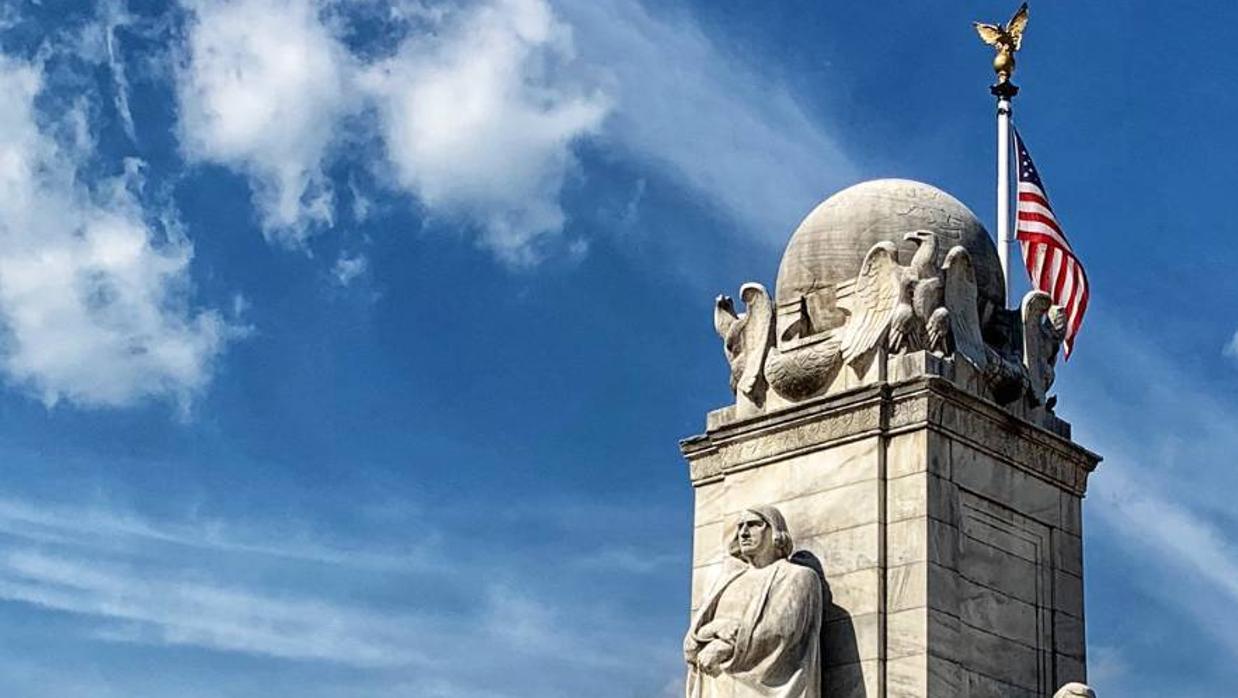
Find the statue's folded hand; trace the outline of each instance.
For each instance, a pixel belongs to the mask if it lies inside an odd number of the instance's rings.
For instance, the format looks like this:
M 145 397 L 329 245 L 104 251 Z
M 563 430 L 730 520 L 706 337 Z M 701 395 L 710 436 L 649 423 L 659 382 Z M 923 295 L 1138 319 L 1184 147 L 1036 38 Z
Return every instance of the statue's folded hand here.
M 721 665 L 731 658 L 734 651 L 733 646 L 723 640 L 715 639 L 707 644 L 699 653 L 696 660 L 696 664 L 702 672 L 710 676 L 717 676 L 721 670 Z
M 697 656 L 704 645 L 697 641 L 694 635 L 690 634 L 684 639 L 683 648 L 683 653 L 686 664 L 693 665 L 697 662 Z
M 698 632 L 699 636 L 704 639 L 721 639 L 726 641 L 727 643 L 734 644 L 739 632 L 739 625 L 738 621 L 728 618 L 717 618 L 702 626 Z

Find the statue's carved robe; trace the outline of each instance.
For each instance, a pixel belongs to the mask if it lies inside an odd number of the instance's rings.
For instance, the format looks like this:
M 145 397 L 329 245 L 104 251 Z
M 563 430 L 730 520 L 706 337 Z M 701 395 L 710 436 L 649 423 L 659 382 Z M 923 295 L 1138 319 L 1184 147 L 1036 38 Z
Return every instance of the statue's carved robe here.
M 820 635 L 823 607 L 821 582 L 815 571 L 783 559 L 762 568 L 747 566 L 726 571 L 705 599 L 689 630 L 686 644 L 704 648 L 712 639 L 701 629 L 722 618 L 738 622 L 733 652 L 716 677 L 708 676 L 693 665 L 690 670 L 687 683 L 687 698 L 821 698 Z

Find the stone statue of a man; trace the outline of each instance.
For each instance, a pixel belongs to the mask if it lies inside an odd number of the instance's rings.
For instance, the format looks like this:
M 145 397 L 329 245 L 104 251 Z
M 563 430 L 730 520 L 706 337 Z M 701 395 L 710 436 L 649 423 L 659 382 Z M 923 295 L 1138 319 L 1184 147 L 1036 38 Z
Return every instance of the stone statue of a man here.
M 822 583 L 815 571 L 789 561 L 794 546 L 783 516 L 775 507 L 759 507 L 742 513 L 728 551 L 733 559 L 704 600 L 685 637 L 684 652 L 688 665 L 687 698 L 821 698 L 820 634 L 823 608 Z

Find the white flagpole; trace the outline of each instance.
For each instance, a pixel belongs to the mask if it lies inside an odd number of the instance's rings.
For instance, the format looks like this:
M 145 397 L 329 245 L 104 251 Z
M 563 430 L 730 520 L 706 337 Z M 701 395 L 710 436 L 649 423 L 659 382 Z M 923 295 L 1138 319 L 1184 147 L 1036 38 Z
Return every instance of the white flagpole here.
M 1010 130 L 1011 103 L 1019 88 L 1009 81 L 1015 70 L 1015 54 L 1019 49 L 1028 18 L 1028 7 L 1025 1 L 1006 24 L 998 25 L 977 22 L 973 24 L 981 39 L 996 50 L 992 65 L 998 80 L 989 90 L 997 99 L 997 242 L 1007 308 L 1012 306 L 1009 261 L 1011 243 L 1010 222 L 1009 162 L 1011 149 Z
M 1009 171 L 1011 102 L 1009 97 L 1014 95 L 999 94 L 997 105 L 997 224 L 998 250 L 1004 285 L 1004 295 L 1007 300 L 1007 307 L 1010 307 L 1011 286 L 1009 261 L 1011 244 L 1010 229 L 1010 175 Z

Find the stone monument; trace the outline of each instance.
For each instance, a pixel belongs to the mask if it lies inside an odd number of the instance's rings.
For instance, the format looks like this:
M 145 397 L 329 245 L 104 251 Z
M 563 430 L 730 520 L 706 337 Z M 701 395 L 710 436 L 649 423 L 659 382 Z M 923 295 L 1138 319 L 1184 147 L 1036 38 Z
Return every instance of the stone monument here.
M 692 622 L 685 644 L 690 698 L 781 696 L 845 698 L 952 697 L 1048 698 L 1058 689 L 1083 692 L 1086 681 L 1081 501 L 1099 457 L 1071 441 L 1069 424 L 1056 417 L 1052 383 L 1062 332 L 1059 312 L 1043 294 L 1029 293 L 1017 309 L 1008 310 L 996 249 L 981 223 L 962 203 L 932 186 L 904 180 L 879 180 L 852 186 L 821 203 L 794 232 L 784 252 L 773 299 L 759 283 L 742 285 L 742 314 L 728 297 L 718 297 L 714 314 L 737 401 L 707 415 L 705 434 L 681 442 L 695 492 Z M 796 546 L 754 558 L 743 543 L 760 521 Z M 814 604 L 808 572 L 822 593 L 820 618 L 797 619 Z M 820 623 L 818 655 L 801 633 L 813 622 Z M 760 591 L 775 576 L 798 593 L 777 593 L 780 583 Z M 771 632 L 760 650 L 745 642 Z M 820 666 L 820 687 L 803 688 Z

